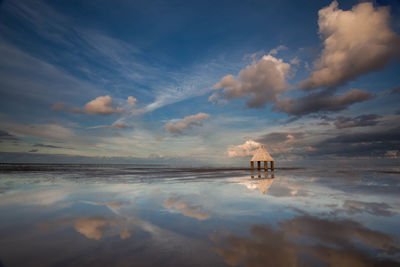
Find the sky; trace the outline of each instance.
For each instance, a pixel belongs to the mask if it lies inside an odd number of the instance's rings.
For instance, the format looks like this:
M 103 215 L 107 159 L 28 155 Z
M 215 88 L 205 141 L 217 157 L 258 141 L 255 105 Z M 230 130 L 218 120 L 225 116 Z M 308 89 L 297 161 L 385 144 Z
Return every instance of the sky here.
M 151 163 L 218 165 L 246 165 L 256 149 L 263 144 L 279 164 L 295 165 L 302 161 L 330 160 L 339 161 L 362 160 L 398 163 L 400 158 L 400 3 L 395 1 L 105 1 L 0 1 L 0 162 Z

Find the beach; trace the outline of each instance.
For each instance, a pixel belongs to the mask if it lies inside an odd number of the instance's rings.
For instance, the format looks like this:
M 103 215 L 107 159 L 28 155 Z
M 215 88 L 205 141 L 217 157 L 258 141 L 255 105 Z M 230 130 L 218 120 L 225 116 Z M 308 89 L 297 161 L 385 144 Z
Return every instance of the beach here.
M 223 266 L 368 266 L 395 266 L 400 264 L 400 231 L 398 227 L 400 207 L 400 174 L 396 168 L 388 170 L 354 169 L 293 168 L 277 169 L 272 173 L 257 170 L 220 168 L 176 168 L 164 166 L 138 165 L 56 165 L 34 164 L 1 164 L 0 172 L 0 266 Z

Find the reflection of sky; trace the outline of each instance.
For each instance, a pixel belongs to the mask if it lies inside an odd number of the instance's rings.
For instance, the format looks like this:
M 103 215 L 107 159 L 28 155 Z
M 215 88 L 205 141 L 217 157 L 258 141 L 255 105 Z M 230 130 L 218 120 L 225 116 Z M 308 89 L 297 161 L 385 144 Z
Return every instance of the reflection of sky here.
M 275 178 L 253 178 L 242 172 L 211 179 L 212 171 L 201 177 L 192 172 L 170 179 L 165 179 L 161 176 L 157 179 L 145 180 L 145 175 L 138 179 L 128 175 L 113 182 L 90 178 L 81 174 L 55 175 L 54 180 L 40 179 L 41 175 L 51 177 L 52 173 L 19 173 L 19 178 L 11 179 L 6 172 L 0 175 L 0 211 L 3 216 L 0 222 L 0 260 L 4 265 L 99 264 L 125 264 L 129 261 L 146 264 L 158 264 L 162 262 L 168 265 L 187 264 L 217 265 L 246 263 L 251 266 L 267 262 L 278 265 L 298 263 L 311 257 L 317 262 L 343 264 L 346 260 L 355 264 L 378 263 L 378 259 L 399 260 L 400 252 L 398 222 L 400 218 L 400 208 L 398 174 L 343 172 L 320 173 L 306 170 L 290 171 L 275 171 Z M 264 251 L 269 248 L 276 254 L 269 258 L 257 256 L 257 251 Z M 283 250 L 276 252 L 274 247 L 282 246 Z M 306 259 L 300 256 L 306 254 Z

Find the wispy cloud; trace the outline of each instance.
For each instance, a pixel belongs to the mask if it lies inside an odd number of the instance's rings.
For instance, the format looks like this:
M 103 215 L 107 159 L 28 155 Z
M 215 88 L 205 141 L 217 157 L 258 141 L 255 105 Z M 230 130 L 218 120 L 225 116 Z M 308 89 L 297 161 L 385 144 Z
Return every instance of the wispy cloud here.
M 0 142 L 3 141 L 18 141 L 19 139 L 15 136 L 11 134 L 6 131 L 2 130 L 0 130 Z
M 46 139 L 51 140 L 62 140 L 64 141 L 72 139 L 76 137 L 76 134 L 71 130 L 61 125 L 55 124 L 23 124 L 11 122 L 2 121 L 1 124 L 5 128 L 10 132 L 20 137 L 34 137 Z
M 359 127 L 374 126 L 378 124 L 379 120 L 378 119 L 383 117 L 375 114 L 365 114 L 363 115 L 357 116 L 353 118 L 350 117 L 338 116 L 333 124 L 339 129 L 355 127 Z

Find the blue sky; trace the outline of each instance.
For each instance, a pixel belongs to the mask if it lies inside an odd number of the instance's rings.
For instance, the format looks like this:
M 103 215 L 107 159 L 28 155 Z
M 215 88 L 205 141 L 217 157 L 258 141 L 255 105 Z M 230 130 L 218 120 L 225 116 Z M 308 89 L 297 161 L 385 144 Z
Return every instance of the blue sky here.
M 356 1 L 139 1 L 1 1 L 0 6 L 0 150 L 2 161 L 37 161 L 48 162 L 55 158 L 63 161 L 104 157 L 114 162 L 151 162 L 162 161 L 182 163 L 188 162 L 232 164 L 245 163 L 259 144 L 264 144 L 274 157 L 281 162 L 294 162 L 308 158 L 343 159 L 368 159 L 375 158 L 398 161 L 400 144 L 400 79 L 399 74 L 400 36 L 400 4 L 396 1 L 360 2 Z

